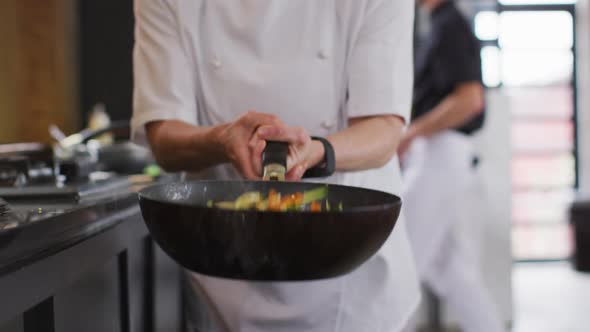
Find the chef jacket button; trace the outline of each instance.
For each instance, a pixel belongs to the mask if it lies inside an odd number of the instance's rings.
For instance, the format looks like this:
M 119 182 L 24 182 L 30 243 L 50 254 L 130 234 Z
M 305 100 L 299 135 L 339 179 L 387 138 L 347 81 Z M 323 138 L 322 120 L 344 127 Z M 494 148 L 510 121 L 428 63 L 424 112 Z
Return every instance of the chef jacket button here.
M 326 120 L 321 123 L 321 126 L 326 129 L 331 129 L 334 125 L 334 123 L 328 120 Z
M 320 50 L 318 53 L 318 57 L 323 60 L 327 59 L 329 57 L 328 53 L 324 50 Z
M 221 61 L 217 58 L 215 58 L 212 62 L 214 68 L 216 69 L 220 69 L 222 66 L 222 65 Z

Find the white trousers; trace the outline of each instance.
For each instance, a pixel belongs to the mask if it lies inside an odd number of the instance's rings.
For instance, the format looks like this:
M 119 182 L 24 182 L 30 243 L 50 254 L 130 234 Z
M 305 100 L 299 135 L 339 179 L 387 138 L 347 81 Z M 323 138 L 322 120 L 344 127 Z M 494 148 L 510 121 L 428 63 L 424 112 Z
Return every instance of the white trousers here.
M 403 207 L 406 217 L 408 234 L 415 257 L 419 277 L 448 307 L 464 332 L 497 332 L 504 331 L 498 311 L 484 285 L 473 254 L 476 248 L 469 248 L 468 241 L 461 241 L 459 230 L 462 206 L 467 202 L 465 195 L 472 173 L 472 150 L 469 138 L 459 133 L 448 131 L 430 137 L 416 140 L 411 146 L 404 164 L 404 174 Z M 476 224 L 479 220 L 470 220 Z

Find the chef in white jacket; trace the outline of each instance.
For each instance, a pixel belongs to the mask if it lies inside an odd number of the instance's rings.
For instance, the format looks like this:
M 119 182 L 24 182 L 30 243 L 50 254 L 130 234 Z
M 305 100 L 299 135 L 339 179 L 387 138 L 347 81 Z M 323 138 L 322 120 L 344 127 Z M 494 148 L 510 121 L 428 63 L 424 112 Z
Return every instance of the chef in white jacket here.
M 373 0 L 135 0 L 136 42 L 134 50 L 134 93 L 133 136 L 136 141 L 150 145 L 159 163 L 169 171 L 185 171 L 199 179 L 259 179 L 260 155 L 267 139 L 289 142 L 288 179 L 299 180 L 304 171 L 321 163 L 325 153 L 322 143 L 311 139 L 309 135 L 326 137 L 335 152 L 337 173 L 321 181 L 376 189 L 399 194 L 401 183 L 396 151 L 403 127 L 408 120 L 412 86 L 412 43 L 413 1 Z M 419 302 L 418 283 L 402 217 L 388 240 L 377 254 L 354 272 L 339 278 L 305 282 L 252 282 L 216 278 L 190 273 L 188 291 L 192 305 L 187 316 L 192 331 L 220 332 L 235 331 L 396 332 L 404 328 Z

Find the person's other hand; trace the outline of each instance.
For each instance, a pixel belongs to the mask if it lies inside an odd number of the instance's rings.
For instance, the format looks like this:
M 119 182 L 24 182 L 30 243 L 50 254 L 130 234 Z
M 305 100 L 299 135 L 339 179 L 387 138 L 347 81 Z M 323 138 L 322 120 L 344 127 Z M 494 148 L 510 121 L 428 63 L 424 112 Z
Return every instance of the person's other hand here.
M 282 123 L 278 124 L 260 126 L 252 140 L 256 142 L 256 146 L 253 155 L 253 160 L 254 167 L 258 173 L 262 171 L 261 159 L 262 153 L 266 145 L 265 141 L 276 141 L 287 142 L 289 145 L 289 151 L 287 161 L 287 169 L 286 180 L 291 181 L 295 181 L 300 180 L 307 169 L 316 165 L 323 159 L 324 153 L 324 147 L 320 142 L 312 140 L 310 136 L 304 128 L 298 127 L 290 127 Z M 255 145 L 251 143 L 251 146 Z
M 260 139 L 257 139 L 255 134 L 260 127 L 265 126 L 281 126 L 282 124 L 278 118 L 274 115 L 252 111 L 248 111 L 234 121 L 222 127 L 219 140 L 222 144 L 224 154 L 229 162 L 233 164 L 243 177 L 253 180 L 260 179 L 260 171 L 255 168 L 252 159 L 253 154 L 261 148 L 264 149 L 265 142 Z

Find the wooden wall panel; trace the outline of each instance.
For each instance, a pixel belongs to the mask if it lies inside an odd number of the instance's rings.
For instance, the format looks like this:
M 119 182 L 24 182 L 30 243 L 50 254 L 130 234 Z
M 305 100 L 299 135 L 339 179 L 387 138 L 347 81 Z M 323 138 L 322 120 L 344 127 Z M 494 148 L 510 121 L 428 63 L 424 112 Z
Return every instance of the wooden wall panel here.
M 17 55 L 16 57 L 16 32 L 17 28 L 16 19 L 16 11 L 15 0 L 8 0 L 4 1 L 0 1 L 0 143 L 12 141 L 17 136 L 18 130 L 16 124 L 19 123 L 15 109 L 15 86 L 14 81 Z
M 77 120 L 75 108 L 77 104 L 75 74 L 77 67 L 74 60 L 77 48 L 75 44 L 76 29 L 74 13 L 75 4 L 74 0 L 3 0 L 4 5 L 11 6 L 15 18 L 8 24 L 9 46 L 12 56 L 4 60 L 3 66 L 9 68 L 7 76 L 0 78 L 4 83 L 13 85 L 7 90 L 10 95 L 0 106 L 3 113 L 10 113 L 4 126 L 10 126 L 12 131 L 6 131 L 6 137 L 0 137 L 4 140 L 17 141 L 50 141 L 47 128 L 50 124 L 55 123 L 66 132 L 70 132 L 76 128 Z

